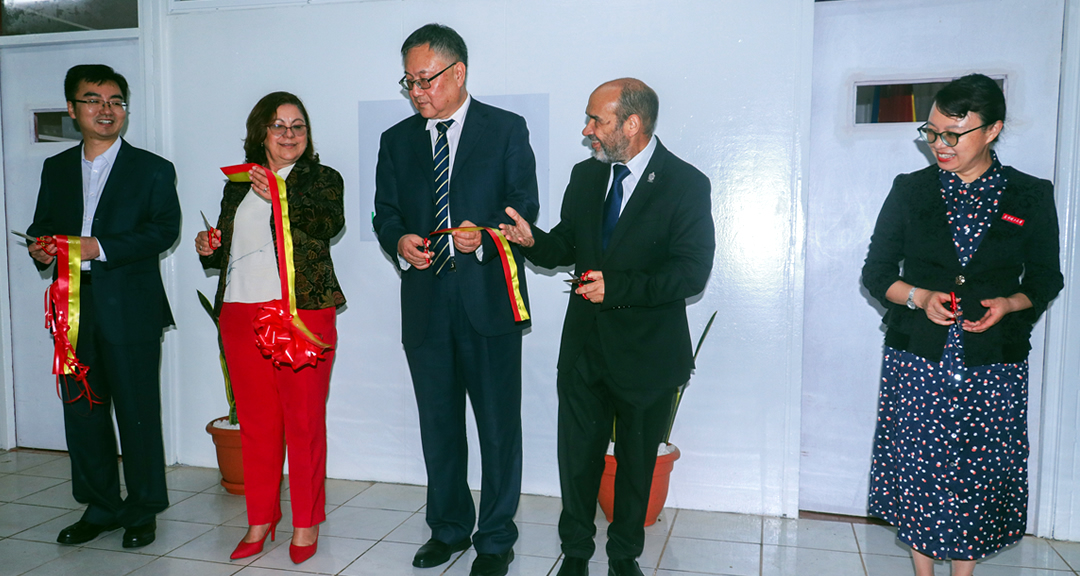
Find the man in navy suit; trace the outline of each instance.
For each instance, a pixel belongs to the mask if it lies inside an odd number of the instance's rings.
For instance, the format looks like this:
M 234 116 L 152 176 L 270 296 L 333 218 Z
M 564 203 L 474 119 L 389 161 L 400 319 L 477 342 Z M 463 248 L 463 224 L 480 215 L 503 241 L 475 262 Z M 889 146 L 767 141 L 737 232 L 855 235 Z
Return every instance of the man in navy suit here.
M 78 65 L 69 70 L 64 81 L 68 110 L 83 136 L 82 144 L 45 160 L 33 223 L 26 232 L 35 237 L 62 235 L 80 238 L 82 260 L 79 331 L 75 356 L 88 367 L 87 380 L 92 396 L 82 395 L 72 377 L 64 376 L 60 387 L 64 404 L 65 433 L 70 457 L 74 499 L 88 506 L 79 521 L 59 532 L 58 543 L 79 545 L 120 526 L 125 528 L 122 544 L 126 549 L 144 546 L 155 540 L 155 514 L 168 507 L 161 423 L 159 367 L 162 330 L 174 324 L 159 270 L 159 255 L 174 244 L 179 232 L 181 214 L 175 186 L 176 175 L 172 163 L 127 143 L 119 137 L 127 117 L 128 86 L 124 77 L 105 65 Z M 111 411 L 116 410 L 128 497 L 121 498 L 115 438 Z M 56 250 L 31 243 L 28 250 L 40 270 L 54 262 Z
M 424 568 L 443 564 L 455 553 L 474 545 L 477 552 L 471 576 L 499 576 L 507 573 L 518 531 L 513 521 L 519 499 L 521 480 L 521 335 L 528 322 L 516 322 L 497 247 L 486 233 L 461 231 L 428 239 L 430 232 L 451 227 L 494 226 L 510 221 L 504 211 L 508 206 L 531 222 L 539 211 L 535 163 L 524 118 L 473 99 L 466 90 L 467 50 L 463 39 L 451 28 L 431 23 L 410 34 L 401 48 L 405 74 L 401 81 L 418 113 L 382 133 L 377 167 L 374 224 L 381 247 L 401 265 L 402 337 L 417 401 L 428 482 L 426 517 L 432 536 L 415 555 L 412 565 Z M 482 461 L 481 499 L 478 519 L 467 481 L 468 446 L 465 431 L 466 392 L 476 417 Z M 523 257 L 515 257 L 521 294 L 527 304 Z
M 604 458 L 614 420 L 618 468 L 615 480 L 614 518 L 606 533 L 609 576 L 642 576 L 635 559 L 643 550 L 645 516 L 658 447 L 667 431 L 675 388 L 688 381 L 693 361 L 684 300 L 703 291 L 711 270 L 715 245 L 708 177 L 667 150 L 653 134 L 659 105 L 656 93 L 640 80 L 625 78 L 603 84 L 592 93 L 586 109 L 587 122 L 582 134 L 590 140 L 594 157 L 574 166 L 563 200 L 560 222 L 548 233 L 533 228 L 511 209 L 506 210 L 516 224 L 500 226 L 509 240 L 523 246 L 528 260 L 547 268 L 574 264 L 580 280 L 568 302 L 558 362 L 558 454 L 563 508 L 558 528 L 565 558 L 558 576 L 586 576 L 594 547 L 596 501 L 604 465 Z

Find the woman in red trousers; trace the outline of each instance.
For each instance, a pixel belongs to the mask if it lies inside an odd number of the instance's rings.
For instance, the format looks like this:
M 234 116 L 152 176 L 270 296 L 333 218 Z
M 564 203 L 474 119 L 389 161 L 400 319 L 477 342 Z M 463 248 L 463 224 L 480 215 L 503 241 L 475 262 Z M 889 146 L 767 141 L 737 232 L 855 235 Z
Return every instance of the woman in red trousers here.
M 250 170 L 250 182 L 230 182 L 225 185 L 217 229 L 198 233 L 195 243 L 204 267 L 222 270 L 215 301 L 227 365 L 230 373 L 241 431 L 249 530 L 230 557 L 235 560 L 261 553 L 267 534 L 273 540 L 281 513 L 280 490 L 286 447 L 288 454 L 293 533 L 289 554 L 295 563 L 303 562 L 317 551 L 318 525 L 325 520 L 326 404 L 333 357 L 332 347 L 316 364 L 295 369 L 262 356 L 252 323 L 261 307 L 284 298 L 277 256 L 270 184 L 262 169 Z M 274 92 L 262 98 L 249 113 L 244 149 L 247 162 L 267 167 L 285 180 L 294 259 L 296 302 L 300 319 L 323 342 L 333 347 L 336 343 L 335 310 L 345 303 L 330 257 L 330 242 L 344 227 L 343 179 L 333 168 L 322 165 L 314 151 L 308 114 L 299 98 L 286 92 Z

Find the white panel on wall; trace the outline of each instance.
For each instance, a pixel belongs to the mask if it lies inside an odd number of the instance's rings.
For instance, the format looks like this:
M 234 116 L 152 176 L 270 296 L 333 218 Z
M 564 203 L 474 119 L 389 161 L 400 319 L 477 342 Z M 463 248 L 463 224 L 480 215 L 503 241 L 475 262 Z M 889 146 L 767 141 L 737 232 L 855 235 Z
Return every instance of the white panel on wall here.
M 963 0 L 945 3 L 929 0 L 863 0 L 856 2 L 832 2 L 816 4 L 810 184 L 808 193 L 800 500 L 801 509 L 865 516 L 883 337 L 880 306 L 861 287 L 860 272 L 877 214 L 896 174 L 916 171 L 932 163 L 926 146 L 917 143 L 916 123 L 855 125 L 855 83 L 955 78 L 973 71 L 1004 78 L 1008 112 L 1005 131 L 997 149 L 1002 163 L 1042 178 L 1053 178 L 1057 100 L 1064 0 Z M 1037 464 L 1044 326 L 1041 321 L 1034 329 L 1030 359 L 1029 425 L 1032 453 L 1028 463 Z M 1031 488 L 1037 488 L 1037 466 L 1030 466 Z
M 572 165 L 588 156 L 581 134 L 588 95 L 601 82 L 623 76 L 638 76 L 657 90 L 662 105 L 656 134 L 675 153 L 700 168 L 712 180 L 718 247 L 713 275 L 703 295 L 692 299 L 689 312 L 692 333 L 699 334 L 713 309 L 720 311 L 671 438 L 683 453 L 672 479 L 669 505 L 779 515 L 796 513 L 799 383 L 801 364 L 801 221 L 798 195 L 809 105 L 808 69 L 812 0 L 632 1 L 617 3 L 410 0 L 297 6 L 211 12 L 174 13 L 166 17 L 165 153 L 177 164 L 185 229 L 175 255 L 178 369 L 184 388 L 177 401 L 178 455 L 183 464 L 213 465 L 213 452 L 202 426 L 224 412 L 212 327 L 195 300 L 195 290 L 212 291 L 216 277 L 202 272 L 190 244 L 201 226 L 198 209 L 215 218 L 223 182 L 217 167 L 241 161 L 245 117 L 258 98 L 273 90 L 290 90 L 303 98 L 311 116 L 315 145 L 324 161 L 345 177 L 347 214 L 356 214 L 332 250 L 348 305 L 338 316 L 340 345 L 330 392 L 328 465 L 331 477 L 425 483 L 415 404 L 400 338 L 397 274 L 376 243 L 362 241 L 371 219 L 361 202 L 358 133 L 358 102 L 404 99 L 396 82 L 401 77 L 400 44 L 413 29 L 434 20 L 460 31 L 469 46 L 469 91 L 480 96 L 548 94 L 549 185 L 540 207 L 553 224 Z M 524 491 L 557 495 L 555 362 L 567 296 L 563 282 L 544 271 L 529 271 L 533 326 L 524 337 Z M 478 486 L 478 449 L 474 444 L 471 481 Z

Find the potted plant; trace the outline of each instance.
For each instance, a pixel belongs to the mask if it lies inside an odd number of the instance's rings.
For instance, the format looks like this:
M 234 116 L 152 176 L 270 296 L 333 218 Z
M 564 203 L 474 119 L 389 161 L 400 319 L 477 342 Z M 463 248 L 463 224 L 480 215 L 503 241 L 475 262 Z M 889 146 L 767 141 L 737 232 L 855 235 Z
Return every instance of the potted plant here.
M 227 364 L 225 359 L 218 318 L 210 301 L 201 291 L 197 291 L 200 302 L 215 324 L 219 348 L 219 359 L 224 379 L 226 397 L 229 407 L 229 416 L 217 418 L 206 424 L 206 431 L 211 435 L 215 445 L 219 469 L 222 476 L 221 484 L 230 494 L 244 495 L 243 463 L 242 458 L 240 432 Z
M 678 448 L 669 442 L 675 419 L 685 390 L 689 382 L 679 386 L 673 399 L 668 430 L 662 442 L 659 446 L 646 514 L 645 526 L 650 526 L 656 522 L 665 504 L 669 486 L 670 474 L 673 469 L 674 463 L 680 456 Z M 613 429 L 612 438 L 605 460 L 605 469 L 602 477 L 598 498 L 599 503 L 609 523 L 613 520 L 614 504 L 614 483 L 617 467 L 617 463 L 614 454 L 615 435 Z M 695 363 L 703 343 L 718 313 L 714 311 L 697 343 L 693 357 Z

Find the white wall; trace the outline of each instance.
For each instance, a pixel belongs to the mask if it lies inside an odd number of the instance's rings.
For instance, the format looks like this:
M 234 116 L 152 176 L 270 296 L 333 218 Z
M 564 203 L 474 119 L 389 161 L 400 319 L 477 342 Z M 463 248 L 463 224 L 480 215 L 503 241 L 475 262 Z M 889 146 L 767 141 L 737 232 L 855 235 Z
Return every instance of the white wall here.
M 349 306 L 339 315 L 339 350 L 329 397 L 330 476 L 416 483 L 425 483 L 413 393 L 399 339 L 398 278 L 376 243 L 360 241 L 359 230 L 370 225 L 371 205 L 358 205 L 358 183 L 374 175 L 358 171 L 358 102 L 403 98 L 395 82 L 402 74 L 398 48 L 409 32 L 430 20 L 454 26 L 470 46 L 469 89 L 474 95 L 549 94 L 550 188 L 541 192 L 542 208 L 553 222 L 571 166 L 587 156 L 580 133 L 588 94 L 601 82 L 626 75 L 641 78 L 657 90 L 662 104 L 657 134 L 669 148 L 711 177 L 717 246 L 715 269 L 705 293 L 689 307 L 692 331 L 698 335 L 712 310 L 720 311 L 671 437 L 684 454 L 673 475 L 670 505 L 790 516 L 797 512 L 799 382 L 801 375 L 801 191 L 808 122 L 812 0 L 646 1 L 599 2 L 431 1 L 408 0 L 179 13 L 164 17 L 163 77 L 164 154 L 176 163 L 184 220 L 181 244 L 168 263 L 176 272 L 170 298 L 178 319 L 167 350 L 176 369 L 165 384 L 175 399 L 171 433 L 180 463 L 213 465 L 213 450 L 202 426 L 225 411 L 212 326 L 196 303 L 195 289 L 212 292 L 217 278 L 203 274 L 190 244 L 201 225 L 199 209 L 216 218 L 222 180 L 217 168 L 242 161 L 243 122 L 254 101 L 271 90 L 285 89 L 301 95 L 310 111 L 317 150 L 325 163 L 340 170 L 346 180 L 347 229 L 332 251 Z M 555 361 L 566 298 L 563 284 L 548 274 L 529 272 L 533 327 L 524 339 L 524 491 L 557 495 Z

